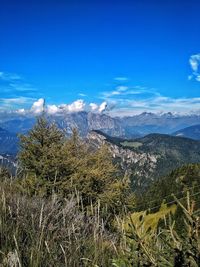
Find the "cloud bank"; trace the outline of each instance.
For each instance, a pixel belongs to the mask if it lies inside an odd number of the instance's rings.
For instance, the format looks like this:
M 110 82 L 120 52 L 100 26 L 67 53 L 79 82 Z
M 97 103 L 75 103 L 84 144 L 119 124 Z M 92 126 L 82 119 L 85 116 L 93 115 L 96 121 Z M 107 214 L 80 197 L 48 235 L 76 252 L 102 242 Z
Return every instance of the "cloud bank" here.
M 56 115 L 68 113 L 74 113 L 83 111 L 97 113 L 106 113 L 112 116 L 129 116 L 142 113 L 143 111 L 156 113 L 163 112 L 170 112 L 182 114 L 200 113 L 200 97 L 188 98 L 173 98 L 164 96 L 157 94 L 150 97 L 144 98 L 131 99 L 123 98 L 119 98 L 114 100 L 113 98 L 108 101 L 104 101 L 100 104 L 94 103 L 87 103 L 83 100 L 79 99 L 71 103 L 58 105 L 54 104 L 49 104 L 45 105 L 45 99 L 41 98 L 33 102 L 29 109 L 19 108 L 12 112 L 23 115 L 26 115 L 30 114 L 35 115 L 39 115 L 44 111 L 50 115 Z M 8 99 L 5 101 L 8 106 L 16 102 L 16 99 Z M 22 105 L 27 99 L 19 99 Z M 0 99 L 1 104 L 2 99 Z
M 15 110 L 16 113 L 23 114 L 33 114 L 37 115 L 43 113 L 41 112 L 46 112 L 47 114 L 52 115 L 64 113 L 72 113 L 84 111 L 88 111 L 102 113 L 107 110 L 108 105 L 105 101 L 100 104 L 92 103 L 86 104 L 83 99 L 79 99 L 69 104 L 65 104 L 57 105 L 54 104 L 50 105 L 45 105 L 45 101 L 43 98 L 37 99 L 39 100 L 34 101 L 30 109 L 26 109 L 22 108 Z M 8 104 L 10 104 L 15 101 L 11 99 L 7 99 Z M 1 98 L 0 101 L 1 103 Z
M 153 88 L 150 88 L 138 85 L 132 86 L 128 82 L 126 77 L 117 77 L 113 79 L 118 83 L 113 84 L 111 90 L 101 91 L 96 97 L 94 102 L 94 96 L 90 99 L 93 101 L 85 101 L 90 98 L 83 93 L 79 93 L 79 96 L 85 99 L 78 99 L 70 103 L 55 104 L 54 102 L 46 104 L 44 99 L 37 92 L 38 100 L 34 96 L 37 94 L 34 93 L 30 84 L 23 82 L 22 78 L 19 75 L 0 72 L 1 97 L 0 100 L 0 111 L 9 111 L 24 115 L 29 114 L 36 115 L 40 114 L 44 111 L 50 115 L 57 115 L 67 113 L 82 112 L 82 111 L 98 113 L 103 113 L 105 112 L 112 116 L 129 116 L 142 113 L 143 111 L 156 113 L 163 112 L 172 112 L 184 114 L 187 114 L 192 112 L 200 114 L 200 97 L 193 97 L 189 98 L 183 97 L 176 98 L 163 95 Z M 189 78 L 200 82 L 200 53 L 190 56 L 189 63 L 192 70 L 192 74 Z M 16 92 L 12 95 L 8 95 L 9 88 L 4 89 L 2 86 L 1 81 L 5 84 L 9 84 Z M 5 98 L 3 92 L 3 88 L 5 91 Z
M 0 75 L 0 79 L 6 81 L 12 81 L 21 80 L 22 79 L 21 76 L 20 76 L 17 74 L 13 73 L 9 73 L 3 72 L 1 70 Z

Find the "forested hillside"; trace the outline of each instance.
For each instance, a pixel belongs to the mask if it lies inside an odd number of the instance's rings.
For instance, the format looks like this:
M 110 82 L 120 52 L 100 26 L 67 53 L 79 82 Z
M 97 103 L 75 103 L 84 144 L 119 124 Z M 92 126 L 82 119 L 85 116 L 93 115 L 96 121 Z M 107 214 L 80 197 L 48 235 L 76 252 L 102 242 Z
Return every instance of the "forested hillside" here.
M 145 209 L 157 207 L 154 209 L 159 209 L 160 205 L 164 202 L 168 203 L 174 200 L 173 198 L 173 194 L 177 196 L 178 198 L 182 198 L 186 196 L 186 192 L 189 191 L 193 194 L 196 195 L 196 193 L 200 192 L 200 163 L 195 164 L 191 164 L 185 165 L 173 171 L 164 177 L 160 177 L 160 179 L 152 183 L 149 187 L 138 199 L 138 203 L 140 203 L 140 207 L 138 206 L 139 209 Z M 198 200 L 199 200 L 199 195 L 198 195 L 193 198 L 197 200 L 197 208 L 200 204 Z
M 116 162 L 119 164 L 124 171 L 129 174 L 132 188 L 134 190 L 142 190 L 150 185 L 154 181 L 168 174 L 173 170 L 185 164 L 200 162 L 200 142 L 192 139 L 161 134 L 151 134 L 141 138 L 133 139 L 123 139 L 109 136 L 99 131 L 92 131 L 88 136 L 89 143 L 95 147 L 99 147 L 103 144 L 107 145 Z

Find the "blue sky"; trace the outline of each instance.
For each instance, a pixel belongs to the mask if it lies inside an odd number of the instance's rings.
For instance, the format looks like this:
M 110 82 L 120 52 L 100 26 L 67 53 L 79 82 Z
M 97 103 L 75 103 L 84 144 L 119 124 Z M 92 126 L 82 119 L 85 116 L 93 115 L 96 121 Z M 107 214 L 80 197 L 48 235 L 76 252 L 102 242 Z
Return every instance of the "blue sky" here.
M 131 114 L 146 111 L 183 111 L 200 109 L 200 77 L 199 72 L 200 54 L 200 37 L 199 33 L 200 21 L 200 1 L 196 0 L 125 0 L 121 1 L 55 0 L 23 0 L 2 0 L 0 11 L 0 101 L 1 109 L 17 109 L 22 108 L 29 109 L 37 99 L 45 98 L 51 110 L 57 111 L 57 107 L 62 104 L 67 105 L 68 110 L 77 111 L 91 108 L 91 103 L 96 104 L 93 108 L 98 110 L 102 102 L 106 102 L 110 113 L 114 115 Z

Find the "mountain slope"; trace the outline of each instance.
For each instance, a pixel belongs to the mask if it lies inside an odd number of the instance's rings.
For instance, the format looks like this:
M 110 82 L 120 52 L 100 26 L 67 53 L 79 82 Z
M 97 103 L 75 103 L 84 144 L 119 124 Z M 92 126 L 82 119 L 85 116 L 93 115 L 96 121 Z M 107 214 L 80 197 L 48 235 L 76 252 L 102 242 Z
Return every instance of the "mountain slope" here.
M 130 175 L 133 189 L 144 188 L 160 177 L 165 175 L 174 169 L 183 165 L 183 164 L 200 162 L 200 142 L 186 138 L 176 137 L 160 134 L 151 134 L 144 137 L 132 140 L 112 138 L 98 131 L 92 131 L 88 136 L 88 142 L 95 147 L 99 147 L 103 144 L 107 144 L 115 160 L 120 163 L 121 167 Z
M 151 186 L 140 196 L 138 196 L 138 201 L 141 210 L 143 209 L 150 208 L 161 205 L 162 201 L 169 202 L 174 200 L 172 194 L 176 195 L 178 199 L 186 195 L 187 189 L 193 194 L 200 191 L 200 163 L 196 164 L 191 164 L 185 165 L 173 171 L 166 176 L 165 176 L 151 184 Z M 197 194 L 196 197 L 198 201 L 197 203 L 200 207 L 199 198 L 199 194 Z M 194 199 L 195 195 L 193 198 Z
M 172 134 L 172 135 L 177 136 L 187 137 L 195 140 L 200 140 L 200 124 L 196 125 L 195 125 L 188 127 L 185 128 L 180 130 L 173 133 Z
M 88 112 L 78 112 L 74 113 L 67 113 L 52 115 L 47 115 L 47 119 L 51 122 L 55 122 L 60 128 L 65 129 L 68 134 L 70 134 L 73 128 L 77 128 L 81 136 L 84 137 L 88 134 L 88 132 L 94 129 L 96 130 L 98 129 L 107 133 L 114 136 L 124 136 L 124 131 L 119 122 L 118 119 L 109 116 L 105 114 L 101 114 Z M 0 120 L 0 127 L 1 127 L 11 132 L 18 133 L 25 133 L 32 128 L 36 121 L 36 117 L 19 116 L 14 118 L 4 120 Z
M 0 154 L 12 154 L 12 155 L 17 153 L 18 145 L 18 139 L 16 135 L 16 134 L 8 132 L 7 130 L 0 128 Z
M 0 122 L 0 127 L 1 127 L 9 132 L 17 134 L 20 133 L 22 134 L 25 133 L 31 129 L 35 123 L 36 119 L 34 118 L 18 117 L 20 118 L 12 118 L 11 120 L 7 120 L 2 122 Z
M 66 129 L 68 133 L 72 133 L 71 132 L 73 128 L 78 128 L 79 132 L 82 137 L 86 137 L 89 131 L 94 130 L 99 130 L 103 131 L 103 132 L 113 136 L 124 136 L 124 131 L 119 122 L 117 118 L 113 118 L 105 114 L 101 114 L 88 112 L 78 112 L 76 113 L 68 113 L 57 116 L 49 116 L 49 120 L 51 121 L 55 121 L 58 125 L 60 127 Z

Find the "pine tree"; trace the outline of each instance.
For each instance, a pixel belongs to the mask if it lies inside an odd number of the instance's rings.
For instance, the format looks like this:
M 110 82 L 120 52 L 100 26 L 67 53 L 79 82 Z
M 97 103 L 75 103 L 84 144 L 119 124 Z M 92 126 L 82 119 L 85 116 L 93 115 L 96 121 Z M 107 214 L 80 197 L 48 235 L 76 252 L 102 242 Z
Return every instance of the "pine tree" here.
M 57 128 L 55 124 L 49 124 L 44 116 L 37 118 L 37 122 L 33 129 L 26 135 L 20 135 L 20 147 L 21 149 L 18 157 L 20 165 L 26 172 L 34 174 L 42 179 L 52 181 L 57 177 L 61 176 L 62 172 L 62 161 L 60 156 L 60 152 L 62 148 L 64 140 L 64 134 L 61 130 Z
M 28 174 L 28 178 L 23 179 L 23 188 L 28 189 L 31 194 L 40 193 L 44 195 L 49 195 L 53 191 L 58 194 L 66 197 L 77 192 L 81 195 L 84 207 L 90 206 L 91 204 L 95 206 L 100 200 L 102 209 L 112 213 L 120 213 L 132 195 L 130 190 L 128 178 L 122 179 L 118 174 L 118 169 L 113 163 L 112 155 L 107 147 L 103 146 L 95 152 L 80 138 L 76 129 L 74 129 L 70 138 L 66 139 L 63 132 L 57 128 L 55 124 L 49 124 L 44 117 L 40 117 L 31 131 L 26 135 L 20 135 L 20 144 L 21 150 L 18 156 L 21 167 Z

